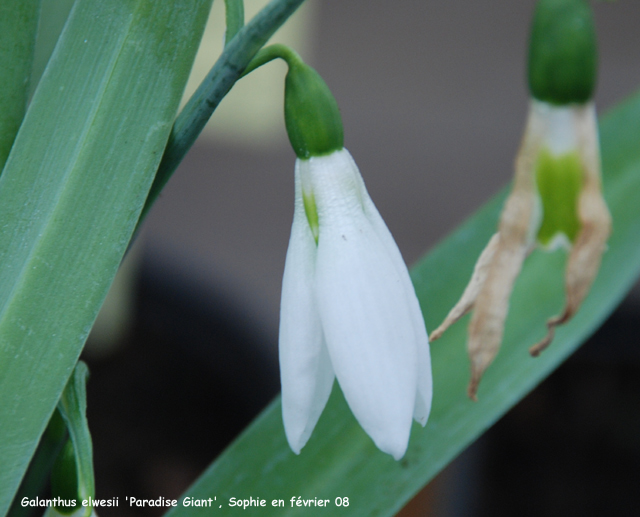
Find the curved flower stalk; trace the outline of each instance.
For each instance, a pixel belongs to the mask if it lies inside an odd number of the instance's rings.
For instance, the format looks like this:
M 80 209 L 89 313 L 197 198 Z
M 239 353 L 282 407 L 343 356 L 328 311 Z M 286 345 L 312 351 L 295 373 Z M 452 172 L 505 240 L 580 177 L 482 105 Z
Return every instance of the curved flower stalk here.
M 548 320 L 546 337 L 529 349 L 535 357 L 551 343 L 557 326 L 570 320 L 586 296 L 597 273 L 610 231 L 611 219 L 601 193 L 600 160 L 595 108 L 591 99 L 595 83 L 595 36 L 589 6 L 582 0 L 539 0 L 534 18 L 529 65 L 529 80 L 532 97 L 523 141 L 516 160 L 514 185 L 500 217 L 498 233 L 494 235 L 478 260 L 470 282 L 460 300 L 437 329 L 431 335 L 432 340 L 438 339 L 449 326 L 473 309 L 469 330 L 468 350 L 471 360 L 471 379 L 468 391 L 470 397 L 475 399 L 480 378 L 499 350 L 513 286 L 527 255 L 537 246 L 547 251 L 562 247 L 569 250 L 565 281 L 567 302 L 561 314 Z
M 276 57 L 284 58 L 289 66 L 285 87 L 285 118 L 288 135 L 296 155 L 294 217 L 282 284 L 279 348 L 282 391 L 282 409 L 286 438 L 297 455 L 307 442 L 327 402 L 336 377 L 354 416 L 380 449 L 399 460 L 406 452 L 413 418 L 425 426 L 430 411 L 432 394 L 432 381 L 428 338 L 418 301 L 406 267 L 395 242 L 368 194 L 358 168 L 343 144 L 342 122 L 336 102 L 323 80 L 292 51 L 279 44 L 262 50 L 248 71 Z

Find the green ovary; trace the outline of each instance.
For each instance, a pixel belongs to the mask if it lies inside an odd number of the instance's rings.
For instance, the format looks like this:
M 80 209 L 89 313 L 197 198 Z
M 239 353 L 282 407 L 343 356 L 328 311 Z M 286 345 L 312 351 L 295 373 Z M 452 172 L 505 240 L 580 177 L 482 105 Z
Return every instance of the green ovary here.
M 542 203 L 543 217 L 537 238 L 541 245 L 548 246 L 558 234 L 564 234 L 572 244 L 580 228 L 580 222 L 578 216 L 578 198 L 582 185 L 583 169 L 580 158 L 577 152 L 571 152 L 560 155 L 554 155 L 546 148 L 540 152 L 536 165 L 536 182 Z

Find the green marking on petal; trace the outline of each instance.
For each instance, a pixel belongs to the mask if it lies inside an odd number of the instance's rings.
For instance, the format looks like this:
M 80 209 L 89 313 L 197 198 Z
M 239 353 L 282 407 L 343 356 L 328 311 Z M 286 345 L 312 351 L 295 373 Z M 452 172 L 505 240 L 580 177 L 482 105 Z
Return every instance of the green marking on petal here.
M 319 231 L 319 221 L 316 203 L 313 194 L 307 194 L 303 193 L 303 200 L 305 212 L 308 222 L 315 240 L 316 244 L 318 243 Z
M 543 217 L 542 223 L 537 236 L 539 243 L 544 246 L 548 246 L 558 234 L 566 236 L 571 243 L 573 243 L 580 228 L 577 203 L 579 194 L 582 187 L 583 167 L 577 152 L 571 152 L 560 155 L 554 155 L 545 147 L 540 153 L 536 165 L 536 182 L 542 203 Z

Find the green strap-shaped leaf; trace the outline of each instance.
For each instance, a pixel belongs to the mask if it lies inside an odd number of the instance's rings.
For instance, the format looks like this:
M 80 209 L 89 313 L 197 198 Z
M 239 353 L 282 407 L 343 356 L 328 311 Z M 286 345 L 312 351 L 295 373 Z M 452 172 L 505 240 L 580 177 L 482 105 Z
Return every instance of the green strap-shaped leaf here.
M 33 98 L 0 181 L 0 385 L 0 515 L 4 515 L 24 471 L 71 372 L 124 253 L 135 225 L 166 143 L 212 0 L 78 0 Z
M 56 514 L 70 515 L 78 511 L 82 513 L 87 510 L 81 506 L 81 502 L 82 498 L 79 494 L 78 472 L 76 455 L 72 441 L 68 439 L 57 458 L 51 470 L 50 482 L 50 486 L 52 498 L 61 500 L 50 508 L 51 512 L 55 509 Z M 50 513 L 48 509 L 47 515 Z
M 433 408 L 426 429 L 414 423 L 408 453 L 398 462 L 377 449 L 352 416 L 337 386 L 310 440 L 298 457 L 290 451 L 284 435 L 279 398 L 273 402 L 256 420 L 211 466 L 184 496 L 198 498 L 216 497 L 216 504 L 228 509 L 229 498 L 261 497 L 267 500 L 265 507 L 259 509 L 260 515 L 328 515 L 326 507 L 292 506 L 291 499 L 329 499 L 332 509 L 340 496 L 339 515 L 393 516 L 419 489 L 565 359 L 608 315 L 631 287 L 640 269 L 640 150 L 636 138 L 640 131 L 640 94 L 607 116 L 601 127 L 605 192 L 613 216 L 614 230 L 598 276 L 590 294 L 574 319 L 558 330 L 554 342 L 539 358 L 530 358 L 527 348 L 545 334 L 545 320 L 563 307 L 563 275 L 565 256 L 563 252 L 551 254 L 536 251 L 526 262 L 513 294 L 503 344 L 497 358 L 482 379 L 476 404 L 466 397 L 466 388 L 469 377 L 469 362 L 466 351 L 467 319 L 453 326 L 432 348 L 434 383 Z M 504 197 L 504 193 L 487 205 L 416 265 L 411 274 L 430 330 L 439 324 L 459 297 L 471 274 L 476 258 L 496 228 L 498 216 Z M 210 515 L 212 509 L 179 506 L 169 512 L 170 517 Z M 272 507 L 272 499 L 283 499 L 284 507 Z
M 41 0 L 40 19 L 38 25 L 38 34 L 37 34 L 30 88 L 31 93 L 34 92 L 64 27 L 75 0 Z
M 225 33 L 225 46 L 230 42 L 237 33 L 244 25 L 244 0 L 225 0 L 225 22 L 226 26 Z
M 29 90 L 29 82 L 31 74 L 41 0 L 11 0 L 0 2 L 0 171 L 2 170 L 25 112 Z
M 53 465 L 67 439 L 66 426 L 59 412 L 55 410 L 42 436 L 36 452 L 31 461 L 28 469 L 8 513 L 8 517 L 26 517 L 32 514 L 33 507 L 22 506 L 21 502 L 24 497 L 32 499 L 41 494 L 48 480 Z

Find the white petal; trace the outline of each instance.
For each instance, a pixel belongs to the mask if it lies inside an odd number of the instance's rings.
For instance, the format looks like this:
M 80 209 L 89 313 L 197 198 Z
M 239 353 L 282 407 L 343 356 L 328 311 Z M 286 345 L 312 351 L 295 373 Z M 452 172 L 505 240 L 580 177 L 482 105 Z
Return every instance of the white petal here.
M 430 413 L 432 401 L 433 387 L 431 365 L 429 344 L 427 340 L 419 344 L 418 355 L 418 382 L 416 398 L 413 417 L 423 428 L 426 424 Z
M 293 225 L 285 265 L 282 290 L 279 341 L 279 351 L 282 391 L 282 409 L 286 436 L 293 451 L 298 454 L 309 438 L 330 395 L 334 376 L 325 343 L 316 304 L 314 291 L 315 275 L 316 245 L 304 212 L 298 168 L 296 164 L 296 193 Z
M 532 99 L 530 107 L 529 117 L 530 117 L 529 125 L 533 131 L 541 136 L 546 147 L 555 155 L 561 155 L 573 151 L 577 148 L 577 135 L 575 129 L 575 108 L 573 105 L 565 106 L 555 106 L 545 102 Z
M 416 400 L 414 411 L 414 419 L 424 427 L 428 419 L 431 406 L 433 389 L 429 343 L 424 320 L 420 306 L 404 260 L 395 241 L 369 195 L 357 166 L 348 152 L 344 149 L 356 172 L 361 198 L 365 213 L 378 237 L 382 242 L 403 284 L 405 293 L 407 306 L 411 315 L 416 343 L 418 347 L 418 380 Z
M 318 306 L 327 345 L 335 373 L 349 405 L 359 422 L 380 449 L 399 459 L 406 452 L 416 397 L 418 353 L 412 312 L 407 304 L 406 287 L 382 241 L 365 215 L 359 194 L 358 180 L 351 163 L 341 151 L 328 156 L 309 160 L 301 174 L 310 174 L 320 222 L 316 269 Z

